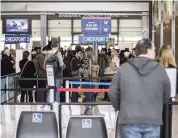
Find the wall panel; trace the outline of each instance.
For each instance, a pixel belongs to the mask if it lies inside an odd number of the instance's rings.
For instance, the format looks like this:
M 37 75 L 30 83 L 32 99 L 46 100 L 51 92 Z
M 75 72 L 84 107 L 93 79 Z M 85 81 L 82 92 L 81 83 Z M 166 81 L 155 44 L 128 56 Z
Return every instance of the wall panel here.
M 41 33 L 40 35 L 40 29 L 41 31 L 40 27 L 41 28 L 40 20 L 32 20 L 32 37 L 40 37 Z
M 120 36 L 141 36 L 142 34 L 142 20 L 120 20 L 120 27 L 119 31 L 121 32 L 119 32 Z
M 50 37 L 67 36 L 71 35 L 71 20 L 49 20 L 48 23 L 48 33 Z
M 177 40 L 178 36 L 178 17 L 174 18 L 176 19 L 175 22 L 175 39 L 176 37 L 175 42 L 175 57 L 177 65 L 178 65 L 178 38 Z

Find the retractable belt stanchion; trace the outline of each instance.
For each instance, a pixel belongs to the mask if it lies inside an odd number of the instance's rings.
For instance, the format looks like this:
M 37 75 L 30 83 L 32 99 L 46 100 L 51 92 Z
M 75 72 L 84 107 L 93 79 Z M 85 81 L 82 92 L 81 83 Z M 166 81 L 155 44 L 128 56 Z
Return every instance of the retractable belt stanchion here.
M 49 96 L 49 102 L 52 103 L 53 103 L 52 110 L 56 113 L 58 125 L 58 135 L 59 137 L 57 138 L 61 137 L 61 133 L 60 132 L 61 128 L 60 123 L 61 125 L 60 121 L 61 123 L 60 117 L 61 119 L 61 113 L 58 111 L 62 108 L 60 106 L 56 101 L 55 103 L 56 99 L 56 94 L 57 90 L 55 89 L 57 89 L 56 84 L 56 78 L 54 73 L 54 69 L 53 65 L 48 63 L 49 64 L 46 64 L 47 81 L 47 84 L 50 89 Z
M 56 93 L 56 83 L 54 71 L 53 65 L 49 64 L 46 64 L 46 68 L 47 78 L 47 84 L 50 89 L 49 92 L 49 102 L 52 103 L 55 101 L 56 95 L 55 97 Z
M 69 91 L 66 91 L 66 94 L 65 99 L 66 97 L 65 102 L 68 103 L 70 102 L 70 95 Z M 69 80 L 66 80 L 65 84 L 65 88 L 69 88 Z

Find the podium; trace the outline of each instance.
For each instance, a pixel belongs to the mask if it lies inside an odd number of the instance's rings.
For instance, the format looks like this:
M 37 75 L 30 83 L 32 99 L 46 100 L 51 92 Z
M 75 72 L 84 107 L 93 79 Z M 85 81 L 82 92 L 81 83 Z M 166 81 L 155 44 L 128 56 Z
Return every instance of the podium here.
M 19 120 L 16 134 L 16 138 L 58 138 L 58 128 L 56 116 L 54 112 L 40 112 L 28 111 L 24 111 L 23 113 L 22 111 Z
M 108 138 L 106 126 L 105 121 L 103 117 L 91 116 L 77 116 L 75 117 L 70 117 L 68 124 L 66 138 Z

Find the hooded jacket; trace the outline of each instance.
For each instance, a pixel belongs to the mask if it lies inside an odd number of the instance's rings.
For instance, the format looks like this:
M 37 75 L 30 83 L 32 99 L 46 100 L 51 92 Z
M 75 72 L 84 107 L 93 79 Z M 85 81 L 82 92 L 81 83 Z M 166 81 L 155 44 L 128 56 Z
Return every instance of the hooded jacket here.
M 119 113 L 119 124 L 139 124 L 158 125 L 162 125 L 162 120 L 163 104 L 168 102 L 170 98 L 170 82 L 166 72 L 164 68 L 155 61 L 146 57 L 137 57 L 133 59 L 122 65 L 115 75 L 112 81 L 109 92 L 109 97 L 111 102 L 113 106 L 116 110 L 120 110 Z

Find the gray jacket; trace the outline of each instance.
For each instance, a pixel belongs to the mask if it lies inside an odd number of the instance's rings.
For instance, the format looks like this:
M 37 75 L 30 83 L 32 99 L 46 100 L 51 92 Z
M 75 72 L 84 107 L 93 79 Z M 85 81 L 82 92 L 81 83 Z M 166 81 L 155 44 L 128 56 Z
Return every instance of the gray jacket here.
M 63 73 L 63 71 L 65 68 L 65 64 L 64 64 L 62 55 L 60 51 L 58 51 L 57 58 L 58 56 L 58 61 L 61 68 L 60 74 L 61 74 L 61 75 L 56 77 L 60 77 L 62 74 L 61 73 Z M 48 53 L 45 58 L 44 63 L 44 68 L 47 68 L 45 67 L 46 65 L 46 61 L 53 55 L 55 54 L 53 53 Z
M 126 63 L 122 65 L 115 75 L 112 81 L 109 92 L 109 97 L 111 102 L 113 106 L 116 110 L 120 110 L 119 115 L 119 124 L 141 124 L 160 125 L 162 124 L 162 120 L 163 104 L 168 102 L 170 98 L 170 82 L 164 67 L 161 66 L 155 61 L 145 57 L 137 57 L 132 60 L 130 60 Z

